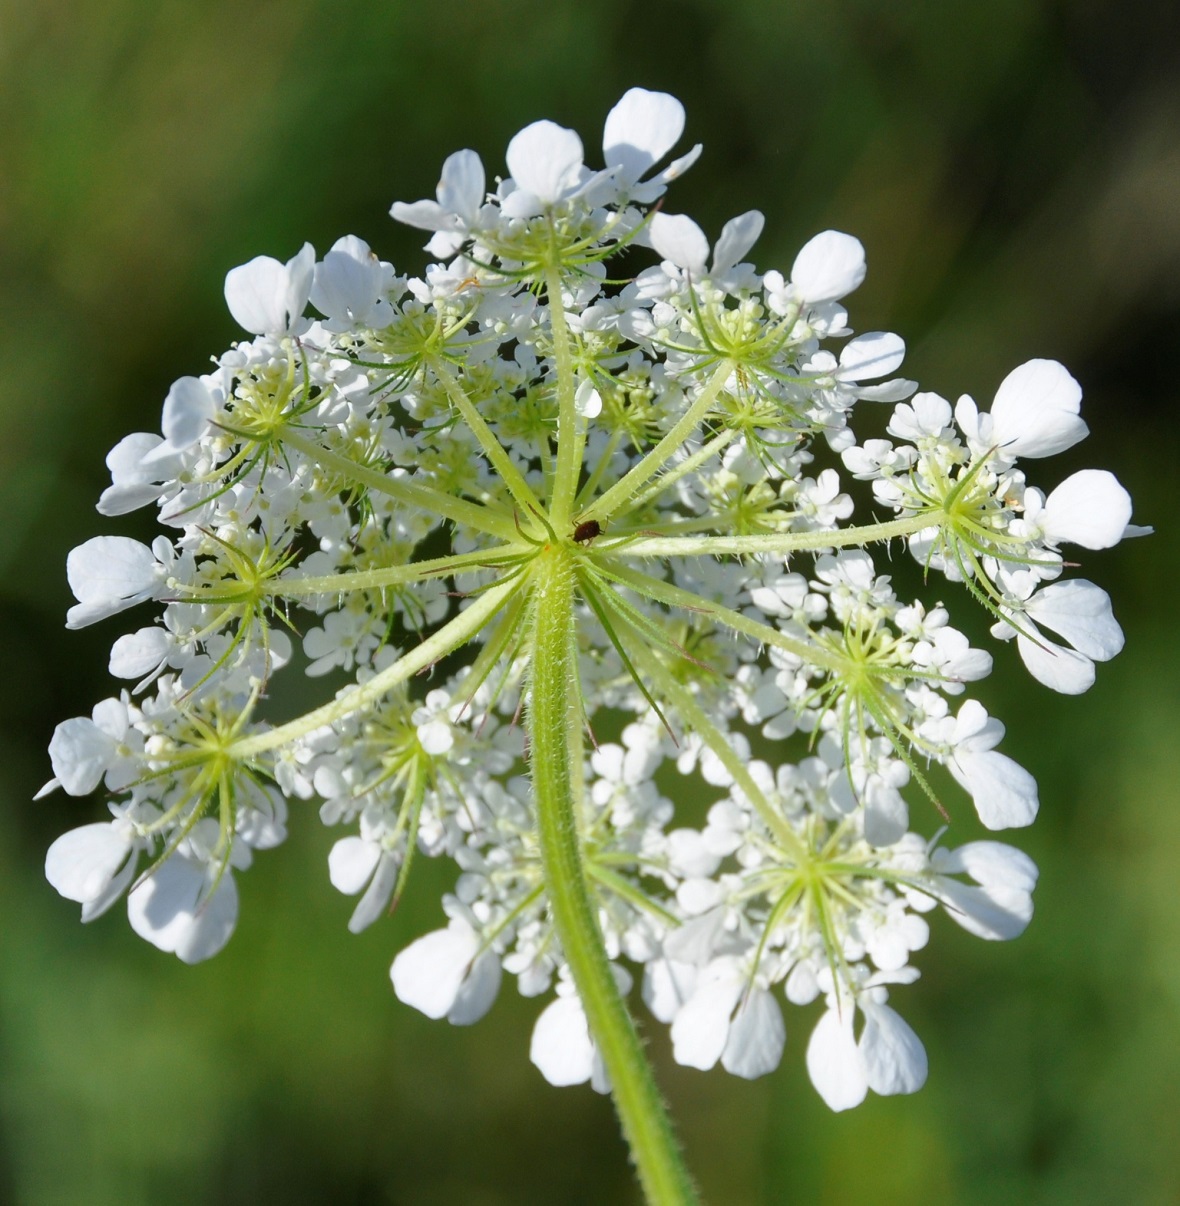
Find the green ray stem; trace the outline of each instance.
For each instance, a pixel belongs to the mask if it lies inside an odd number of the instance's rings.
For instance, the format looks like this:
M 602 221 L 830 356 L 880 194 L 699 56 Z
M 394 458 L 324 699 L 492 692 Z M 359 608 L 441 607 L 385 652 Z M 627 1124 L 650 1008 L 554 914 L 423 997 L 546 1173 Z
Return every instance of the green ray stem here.
M 534 643 L 528 725 L 540 851 L 549 909 L 596 1045 L 606 1067 L 617 1112 L 648 1203 L 652 1206 L 686 1206 L 699 1202 L 634 1023 L 613 976 L 601 934 L 583 860 L 580 833 L 583 759 L 582 714 L 575 639 L 575 577 L 573 552 L 555 545 L 540 555 L 535 563 L 533 605 Z

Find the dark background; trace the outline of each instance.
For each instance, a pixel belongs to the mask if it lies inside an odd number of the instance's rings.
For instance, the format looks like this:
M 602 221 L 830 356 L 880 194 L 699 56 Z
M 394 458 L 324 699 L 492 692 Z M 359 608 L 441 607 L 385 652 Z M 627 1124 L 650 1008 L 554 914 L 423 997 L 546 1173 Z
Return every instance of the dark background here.
M 1017 944 L 990 946 L 937 922 L 919 985 L 894 997 L 930 1049 L 931 1081 L 921 1093 L 832 1116 L 809 1087 L 802 1058 L 815 1011 L 792 1010 L 783 1067 L 756 1084 L 672 1067 L 662 1033 L 650 1045 L 706 1197 L 713 1203 L 1169 1203 L 1180 1199 L 1180 972 L 1176 511 L 1177 308 L 1180 303 L 1180 8 L 1158 0 L 835 2 L 332 3 L 326 1 L 0 3 L 0 507 L 0 665 L 0 1201 L 31 1204 L 342 1203 L 355 1206 L 630 1202 L 636 1199 L 609 1105 L 586 1089 L 551 1089 L 526 1060 L 536 1009 L 507 986 L 491 1016 L 469 1031 L 430 1022 L 394 1001 L 386 973 L 394 951 L 440 922 L 437 901 L 454 871 L 424 864 L 396 917 L 355 938 L 344 929 L 352 905 L 329 888 L 325 863 L 332 836 L 302 807 L 289 845 L 242 877 L 243 918 L 228 950 L 193 969 L 135 939 L 119 909 L 88 929 L 41 878 L 43 850 L 61 830 L 100 817 L 97 802 L 29 798 L 50 773 L 45 747 L 55 725 L 112 691 L 105 660 L 119 623 L 67 635 L 64 554 L 100 531 L 149 537 L 150 521 L 97 517 L 105 451 L 129 430 L 155 430 L 166 388 L 237 337 L 220 291 L 226 269 L 261 252 L 287 259 L 308 238 L 322 254 L 340 233 L 359 233 L 402 270 L 421 270 L 423 236 L 386 218 L 390 201 L 430 196 L 444 155 L 471 145 L 497 173 L 510 135 L 542 115 L 579 129 L 594 163 L 605 112 L 634 83 L 675 92 L 706 155 L 668 199 L 715 235 L 725 219 L 756 206 L 768 215 L 756 262 L 788 269 L 801 242 L 827 226 L 856 232 L 868 249 L 869 277 L 850 305 L 857 330 L 896 329 L 909 341 L 908 375 L 951 398 L 969 391 L 986 407 L 1003 374 L 1032 355 L 1062 359 L 1084 385 L 1091 440 L 1032 473 L 1046 488 L 1086 464 L 1115 470 L 1159 535 L 1085 558 L 1083 572 L 1111 590 L 1129 645 L 1084 698 L 1061 699 L 1030 681 L 1007 648 L 978 696 L 1010 726 L 1005 748 L 1039 777 L 1043 816 L 1020 840 L 1043 868 L 1033 926 Z M 978 835 L 964 800 L 956 800 L 955 841 Z

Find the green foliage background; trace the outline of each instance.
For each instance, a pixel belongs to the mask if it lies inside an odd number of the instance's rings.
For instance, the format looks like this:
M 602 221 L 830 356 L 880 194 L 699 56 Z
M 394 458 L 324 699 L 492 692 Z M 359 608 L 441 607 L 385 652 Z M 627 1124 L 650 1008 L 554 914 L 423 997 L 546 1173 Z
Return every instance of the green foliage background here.
M 1020 841 L 1043 867 L 1035 920 L 1024 939 L 1000 948 L 936 923 L 919 986 L 896 997 L 931 1052 L 931 1080 L 921 1094 L 831 1116 L 809 1087 L 801 1058 L 813 1017 L 793 1010 L 784 1066 L 756 1084 L 675 1068 L 660 1033 L 650 1043 L 706 1197 L 713 1203 L 1168 1203 L 1180 1200 L 1180 858 L 1175 373 L 1180 267 L 1180 11 L 1165 0 L 900 0 L 534 3 L 110 0 L 0 2 L 0 642 L 0 1202 L 18 1204 L 344 1203 L 348 1206 L 632 1202 L 636 1198 L 608 1104 L 587 1090 L 553 1090 L 526 1061 L 535 1004 L 506 988 L 491 1017 L 467 1031 L 429 1022 L 394 1001 L 386 973 L 394 950 L 434 925 L 451 870 L 425 864 L 398 915 L 357 938 L 344 930 L 350 907 L 326 882 L 327 834 L 308 807 L 296 812 L 292 842 L 243 877 L 243 919 L 225 954 L 192 969 L 133 938 L 119 910 L 87 930 L 41 878 L 42 851 L 59 831 L 99 816 L 95 802 L 29 798 L 50 773 L 44 749 L 55 725 L 110 692 L 105 656 L 118 625 L 67 635 L 64 554 L 102 530 L 148 537 L 149 520 L 103 521 L 94 511 L 106 450 L 127 431 L 155 429 L 166 388 L 237 336 L 220 296 L 224 271 L 260 252 L 287 258 L 307 237 L 322 253 L 340 233 L 359 233 L 401 268 L 418 269 L 422 236 L 385 218 L 391 200 L 430 196 L 444 155 L 472 145 L 496 172 L 511 133 L 542 115 L 580 129 L 592 160 L 605 111 L 633 83 L 678 94 L 707 153 L 669 199 L 715 234 L 727 217 L 756 206 L 769 218 L 756 261 L 787 268 L 803 240 L 829 226 L 856 232 L 868 249 L 870 276 L 851 306 L 857 330 L 896 329 L 909 341 L 908 373 L 948 397 L 969 391 L 985 405 L 1005 371 L 1033 355 L 1061 358 L 1084 384 L 1091 440 L 1035 474 L 1046 487 L 1085 464 L 1115 469 L 1159 535 L 1085 559 L 1084 572 L 1111 589 L 1129 644 L 1085 698 L 1059 699 L 1030 681 L 1007 649 L 980 696 L 1010 726 L 1006 749 L 1039 776 L 1043 817 Z M 955 800 L 955 839 L 977 835 L 965 800 Z

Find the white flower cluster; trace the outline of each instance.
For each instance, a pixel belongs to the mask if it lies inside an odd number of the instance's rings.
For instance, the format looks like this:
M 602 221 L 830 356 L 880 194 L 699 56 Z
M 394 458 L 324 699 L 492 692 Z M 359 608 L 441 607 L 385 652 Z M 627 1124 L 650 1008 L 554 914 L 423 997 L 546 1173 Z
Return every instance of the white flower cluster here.
M 966 396 L 952 404 L 897 376 L 905 345 L 890 332 L 851 336 L 844 301 L 866 274 L 861 243 L 831 230 L 806 242 L 787 275 L 746 261 L 764 222 L 757 211 L 732 219 L 712 247 L 696 222 L 654 205 L 701 148 L 660 169 L 684 130 L 682 106 L 670 96 L 632 88 L 607 116 L 598 170 L 574 132 L 541 120 L 514 136 L 493 191 L 473 150 L 446 159 L 435 199 L 392 206 L 394 218 L 432 233 L 425 276 L 404 278 L 351 235 L 317 259 L 310 244 L 285 263 L 261 256 L 227 274 L 225 300 L 246 334 L 203 376 L 178 379 L 165 398 L 161 434 L 133 433 L 112 449 L 100 512 L 113 517 L 154 502 L 167 531 L 150 548 L 120 535 L 91 539 L 70 554 L 71 628 L 153 601 L 158 618 L 113 644 L 110 672 L 133 686 L 55 731 L 52 787 L 83 796 L 105 786 L 112 818 L 67 832 L 48 851 L 47 878 L 92 920 L 124 895 L 135 932 L 189 962 L 212 956 L 229 940 L 238 910 L 235 874 L 285 836 L 287 800 L 319 800 L 322 821 L 347 828 L 328 858 L 332 885 L 358 899 L 349 929 L 376 922 L 403 891 L 415 854 L 451 857 L 460 867 L 445 926 L 410 943 L 392 963 L 396 995 L 431 1016 L 470 1024 L 490 1007 L 506 970 L 528 997 L 556 991 L 538 1017 L 530 1057 L 552 1083 L 609 1083 L 554 920 L 530 767 L 537 741 L 534 681 L 553 581 L 569 579 L 575 664 L 569 740 L 577 846 L 606 955 L 622 992 L 637 971 L 650 1012 L 669 1025 L 676 1060 L 753 1078 L 776 1067 L 786 1042 L 781 1002 L 825 1004 L 806 1051 L 812 1082 L 833 1109 L 920 1087 L 927 1073 L 923 1045 L 888 1002 L 890 986 L 912 983 L 932 908 L 984 939 L 1012 939 L 1029 923 L 1036 868 L 1022 852 L 994 840 L 947 847 L 911 832 L 906 790 L 941 810 L 928 768 L 938 763 L 965 788 L 988 830 L 1029 825 L 1039 806 L 1033 777 L 997 749 L 1004 727 L 963 692 L 992 670 L 938 603 L 899 598 L 869 550 L 903 540 L 928 573 L 964 585 L 1039 682 L 1066 693 L 1082 692 L 1123 641 L 1104 591 L 1064 574 L 1063 545 L 1105 549 L 1130 533 L 1130 497 L 1107 471 L 1081 471 L 1046 494 L 1025 481 L 1025 465 L 1082 439 L 1078 383 L 1055 361 L 1033 360 L 1008 374 L 987 413 Z M 339 688 L 318 710 L 275 728 L 264 719 L 275 674 L 294 660 Z M 888 439 L 858 440 L 850 421 L 859 401 L 893 404 Z M 672 803 L 690 773 L 714 795 L 706 818 Z M 855 527 L 852 513 L 866 505 L 889 517 Z

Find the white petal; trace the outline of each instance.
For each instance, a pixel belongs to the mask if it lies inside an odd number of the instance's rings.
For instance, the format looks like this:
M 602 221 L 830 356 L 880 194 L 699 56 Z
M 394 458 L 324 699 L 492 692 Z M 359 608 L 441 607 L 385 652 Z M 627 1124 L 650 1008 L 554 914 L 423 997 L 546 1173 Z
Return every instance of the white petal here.
M 856 381 L 872 380 L 892 373 L 903 363 L 905 352 L 904 340 L 892 332 L 870 332 L 853 339 L 845 346 L 840 355 L 837 377 L 843 380 Z
M 1039 804 L 1035 779 L 1012 759 L 993 750 L 969 751 L 960 750 L 950 765 L 952 772 L 971 794 L 978 814 L 984 825 L 991 830 L 1028 826 L 1035 819 Z
M 1109 595 L 1098 586 L 1085 580 L 1071 579 L 1053 583 L 1041 589 L 1027 602 L 1026 609 L 1038 624 L 1048 628 L 1067 640 L 1083 655 L 1095 661 L 1107 661 L 1117 655 L 1124 646 L 1124 635 L 1113 615 Z
M 315 251 L 311 243 L 305 242 L 299 253 L 286 263 L 287 283 L 284 300 L 286 319 L 282 331 L 289 331 L 302 316 L 308 302 L 315 272 Z
M 785 997 L 793 1004 L 801 1006 L 810 1004 L 820 994 L 814 967 L 808 961 L 795 964 L 787 978 L 785 986 Z
M 559 997 L 550 1003 L 537 1019 L 530 1043 L 530 1060 L 539 1069 L 550 1084 L 561 1086 L 585 1083 L 592 1076 L 594 1052 L 585 1015 L 577 996 Z
M 341 322 L 366 321 L 380 299 L 385 271 L 367 243 L 355 236 L 344 236 L 335 243 L 315 270 L 310 299 L 317 308 L 330 319 Z
M 350 918 L 348 928 L 351 933 L 359 933 L 379 919 L 387 909 L 393 892 L 396 886 L 400 867 L 400 860 L 389 852 L 383 852 L 369 885 Z
M 450 724 L 444 719 L 434 719 L 417 727 L 417 737 L 424 753 L 432 757 L 436 757 L 446 753 L 454 746 L 454 733 Z
M 418 1009 L 430 1018 L 437 1019 L 446 1016 L 454 1004 L 479 944 L 476 934 L 469 927 L 454 925 L 446 929 L 432 932 L 416 940 L 397 955 L 391 969 L 391 978 L 396 995 L 404 1003 Z
M 851 292 L 863 281 L 866 269 L 863 245 L 855 237 L 836 231 L 826 231 L 817 235 L 807 242 L 797 255 L 791 273 L 791 280 L 804 301 L 809 304 L 840 299 Z
M 968 843 L 951 851 L 943 850 L 936 852 L 936 870 L 945 873 L 964 872 L 981 884 L 1007 886 L 1029 892 L 1035 888 L 1039 874 L 1035 862 L 1021 850 L 998 841 L 983 840 Z
M 45 862 L 46 879 L 66 899 L 86 903 L 100 898 L 125 863 L 132 846 L 114 824 L 107 822 L 86 825 L 64 833 L 49 847 Z
M 780 1063 L 786 1039 L 786 1031 L 780 1006 L 769 991 L 752 989 L 732 1020 L 728 1039 L 721 1061 L 727 1071 L 747 1079 L 753 1079 L 772 1072 Z
M 154 588 L 157 578 L 157 562 L 149 546 L 126 537 L 98 536 L 71 550 L 67 558 L 67 578 L 72 591 L 80 603 L 103 603 L 133 596 L 145 590 Z
M 234 320 L 247 332 L 258 335 L 283 333 L 286 329 L 289 280 L 286 267 L 271 256 L 258 256 L 246 263 L 230 270 L 226 276 L 224 290 L 226 303 Z
M 671 1028 L 674 1058 L 679 1064 L 703 1070 L 711 1069 L 721 1057 L 728 1039 L 731 1013 L 742 991 L 741 979 L 737 977 L 716 978 L 706 971 L 707 978 L 699 984 L 697 990 L 676 1016 Z
M 444 162 L 437 191 L 439 202 L 442 208 L 457 214 L 468 228 L 474 225 L 486 195 L 486 177 L 480 156 L 473 150 L 468 149 L 453 153 Z
M 644 204 L 649 204 L 657 199 L 664 191 L 667 184 L 679 178 L 696 162 L 703 150 L 703 144 L 697 143 L 690 151 L 674 160 L 665 168 L 647 181 L 631 190 L 632 199 Z
M 143 458 L 156 449 L 162 442 L 161 436 L 153 433 L 136 432 L 128 435 L 118 442 L 107 455 L 105 462 L 114 482 L 118 482 L 142 477 L 141 469 Z
M 927 1056 L 920 1039 L 904 1019 L 887 1005 L 866 1004 L 863 1008 L 866 1020 L 859 1046 L 864 1062 L 868 1084 L 877 1094 L 888 1095 L 916 1092 L 925 1083 L 928 1069 Z
M 94 898 L 82 903 L 81 917 L 82 923 L 88 923 L 103 915 L 126 891 L 135 877 L 139 859 L 129 858 L 119 872 L 109 882 L 103 892 Z
M 908 827 L 908 807 L 905 800 L 894 787 L 878 782 L 871 784 L 864 797 L 864 830 L 866 840 L 872 845 L 880 848 L 892 845 L 904 835 Z
M 169 444 L 176 448 L 185 448 L 196 442 L 204 432 L 215 409 L 214 399 L 208 388 L 199 378 L 187 376 L 179 379 L 172 385 L 164 402 L 161 429 Z
M 1002 885 L 979 887 L 944 878 L 940 883 L 940 896 L 949 916 L 967 931 L 987 940 L 1002 941 L 1018 937 L 1027 927 L 1033 913 L 1032 898 L 1028 891 Z
M 583 146 L 577 134 L 550 121 L 539 121 L 527 126 L 514 136 L 507 149 L 506 160 L 511 176 L 519 188 L 547 203 L 558 200 L 577 184 L 583 160 Z
M 651 245 L 663 259 L 667 260 L 697 276 L 704 276 L 709 250 L 707 239 L 697 224 L 685 215 L 671 215 L 660 212 L 656 214 L 650 222 L 648 231 Z
M 577 388 L 575 395 L 575 405 L 576 413 L 581 417 L 588 419 L 594 418 L 601 414 L 603 404 L 601 396 L 590 379 L 581 382 Z
M 671 1023 L 684 1004 L 691 996 L 695 988 L 698 970 L 692 965 L 664 958 L 649 961 L 644 968 L 643 997 L 651 1012 L 660 1022 Z
M 394 202 L 389 213 L 395 220 L 414 228 L 432 231 L 451 231 L 456 225 L 454 216 L 433 200 L 422 200 L 412 203 Z
M 67 794 L 78 796 L 87 795 L 98 786 L 116 752 L 116 743 L 109 734 L 105 733 L 88 718 L 81 717 L 70 719 L 57 725 L 49 745 L 49 752 L 54 772 Z
M 727 222 L 724 227 L 714 249 L 712 271 L 716 275 L 722 275 L 741 261 L 754 245 L 764 226 L 764 215 L 756 210 L 751 210 Z
M 992 437 L 1006 455 L 1014 457 L 1045 457 L 1067 449 L 1085 437 L 1089 430 L 1078 415 L 1082 391 L 1077 382 L 1059 362 L 1039 359 L 1030 361 L 1012 371 L 1000 385 L 991 409 Z
M 492 1006 L 498 993 L 501 977 L 501 964 L 498 955 L 487 949 L 475 961 L 459 990 L 454 1003 L 446 1015 L 452 1025 L 470 1025 L 482 1018 Z
M 955 744 L 965 746 L 975 751 L 991 749 L 1002 739 L 1004 732 L 1003 724 L 990 716 L 978 701 L 969 699 L 964 702 L 957 714 L 953 738 Z
M 1070 476 L 1051 492 L 1045 502 L 1045 534 L 1054 543 L 1069 542 L 1091 549 L 1101 549 L 1114 546 L 1122 539 L 1131 517 L 1132 505 L 1129 494 L 1112 474 L 1103 470 L 1083 470 Z
M 337 890 L 347 895 L 354 895 L 362 891 L 372 877 L 382 853 L 381 845 L 357 836 L 350 836 L 339 840 L 334 844 L 328 856 L 330 881 Z
M 604 164 L 608 167 L 621 167 L 623 180 L 633 184 L 672 148 L 683 132 L 685 116 L 682 104 L 669 94 L 633 87 L 627 91 L 606 117 L 603 135 Z
M 173 856 L 128 895 L 128 916 L 134 931 L 160 949 L 174 953 L 183 961 L 191 964 L 208 958 L 219 952 L 229 940 L 236 922 L 238 907 L 237 889 L 232 874 L 226 870 L 212 896 L 206 895 L 213 869 L 187 858 Z
M 1021 634 L 1017 634 L 1017 647 L 1024 664 L 1035 679 L 1056 692 L 1068 695 L 1082 694 L 1092 686 L 1096 677 L 1093 662 L 1082 654 L 1055 644 L 1042 637 L 1035 641 Z
M 868 1082 L 861 1054 L 857 1047 L 852 1030 L 851 1006 L 847 1006 L 849 1012 L 843 1018 L 833 1009 L 829 1008 L 814 1029 L 808 1044 L 806 1062 L 811 1081 L 827 1105 L 834 1111 L 842 1111 L 854 1107 L 862 1102 L 867 1094 Z
M 138 679 L 153 672 L 167 658 L 173 647 L 173 641 L 168 631 L 156 625 L 119 637 L 113 645 L 109 660 L 109 672 L 116 677 L 126 679 Z

